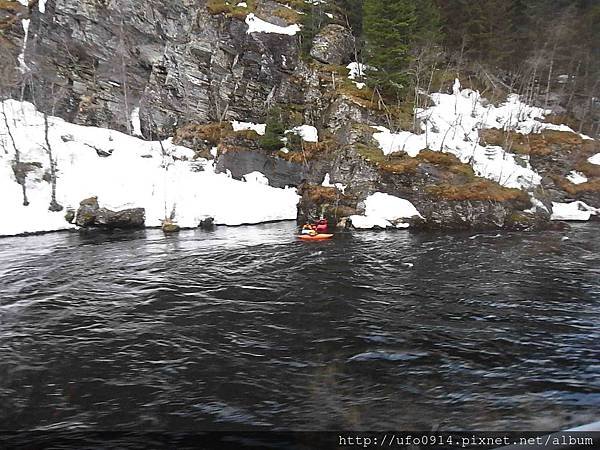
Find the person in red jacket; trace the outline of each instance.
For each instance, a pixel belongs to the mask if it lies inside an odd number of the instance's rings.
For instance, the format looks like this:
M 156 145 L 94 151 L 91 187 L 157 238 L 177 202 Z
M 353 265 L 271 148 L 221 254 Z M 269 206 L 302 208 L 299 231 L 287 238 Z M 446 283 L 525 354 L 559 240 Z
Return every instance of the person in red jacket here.
M 316 233 L 323 234 L 328 232 L 328 222 L 326 219 L 322 219 L 317 222 L 316 230 L 318 232 Z

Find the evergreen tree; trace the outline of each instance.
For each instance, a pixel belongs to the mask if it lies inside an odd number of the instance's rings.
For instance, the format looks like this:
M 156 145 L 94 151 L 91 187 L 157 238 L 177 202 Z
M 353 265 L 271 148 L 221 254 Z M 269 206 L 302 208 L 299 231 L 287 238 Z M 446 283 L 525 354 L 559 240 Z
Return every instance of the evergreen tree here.
M 425 44 L 437 41 L 440 35 L 440 18 L 438 8 L 432 0 L 365 0 L 363 10 L 363 31 L 366 43 L 366 62 L 375 69 L 369 71 L 369 77 L 370 83 L 377 85 L 384 93 L 401 92 L 408 86 L 408 70 L 416 49 Z
M 382 90 L 387 91 L 404 88 L 407 80 L 406 70 L 410 59 L 410 44 L 417 20 L 416 8 L 414 2 L 409 0 L 391 0 L 387 2 L 379 0 L 366 0 L 364 6 L 364 19 L 363 24 L 366 43 L 366 56 L 368 64 L 376 69 L 369 71 L 369 78 L 370 82 L 379 86 Z

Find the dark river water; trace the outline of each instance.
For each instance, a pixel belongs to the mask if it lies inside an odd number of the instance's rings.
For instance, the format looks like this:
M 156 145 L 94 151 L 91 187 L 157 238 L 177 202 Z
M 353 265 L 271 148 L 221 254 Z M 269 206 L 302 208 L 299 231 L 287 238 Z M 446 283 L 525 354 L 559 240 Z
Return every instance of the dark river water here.
M 473 430 L 554 430 L 600 420 L 600 228 L 597 224 L 577 225 L 567 232 L 463 234 L 359 233 L 338 236 L 331 242 L 296 242 L 293 222 L 247 227 L 186 231 L 167 237 L 157 230 L 99 235 L 68 233 L 0 239 L 0 429 L 182 430 L 236 429 Z

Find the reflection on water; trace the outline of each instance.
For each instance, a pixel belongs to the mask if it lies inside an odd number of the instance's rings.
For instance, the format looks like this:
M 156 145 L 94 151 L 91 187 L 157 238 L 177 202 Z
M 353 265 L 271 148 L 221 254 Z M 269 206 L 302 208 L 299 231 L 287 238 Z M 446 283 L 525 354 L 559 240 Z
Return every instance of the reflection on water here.
M 100 235 L 67 233 L 0 240 L 0 425 L 6 429 L 83 427 L 97 429 L 158 429 L 181 430 L 254 428 L 319 429 L 556 429 L 600 419 L 600 294 L 598 226 L 580 225 L 568 232 L 464 234 L 363 233 L 339 235 L 331 242 L 296 242 L 294 224 L 282 223 L 262 226 L 185 231 L 171 237 L 154 230 Z

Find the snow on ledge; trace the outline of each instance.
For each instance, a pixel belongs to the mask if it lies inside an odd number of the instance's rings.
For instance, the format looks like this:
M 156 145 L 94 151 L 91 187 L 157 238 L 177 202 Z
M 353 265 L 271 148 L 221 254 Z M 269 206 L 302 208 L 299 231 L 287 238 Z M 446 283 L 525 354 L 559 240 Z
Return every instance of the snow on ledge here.
M 246 17 L 245 22 L 248 26 L 247 34 L 256 33 L 270 33 L 286 35 L 293 36 L 300 31 L 299 25 L 295 24 L 290 25 L 285 27 L 280 26 L 267 22 L 259 18 L 252 13 Z
M 254 131 L 261 136 L 265 134 L 266 130 L 266 124 L 261 124 L 257 123 L 247 122 L 232 121 L 231 123 L 234 131 L 245 131 L 250 130 Z
M 553 213 L 551 219 L 555 221 L 589 221 L 592 215 L 596 215 L 600 214 L 600 209 L 594 208 L 581 201 L 577 201 L 570 203 L 557 203 L 553 202 Z
M 588 182 L 588 178 L 582 173 L 577 171 L 572 171 L 566 176 L 567 180 L 576 185 L 581 184 Z
M 296 134 L 301 137 L 303 141 L 317 143 L 318 141 L 318 131 L 315 126 L 305 125 L 301 125 L 288 130 L 286 130 L 285 133 L 292 133 Z
M 402 222 L 395 225 L 393 224 L 404 219 L 409 219 L 415 217 L 423 218 L 419 212 L 410 201 L 384 193 L 377 192 L 368 197 L 365 201 L 365 216 L 354 215 L 350 217 L 353 227 L 359 229 L 371 229 L 376 227 L 385 228 L 408 228 L 409 224 Z

